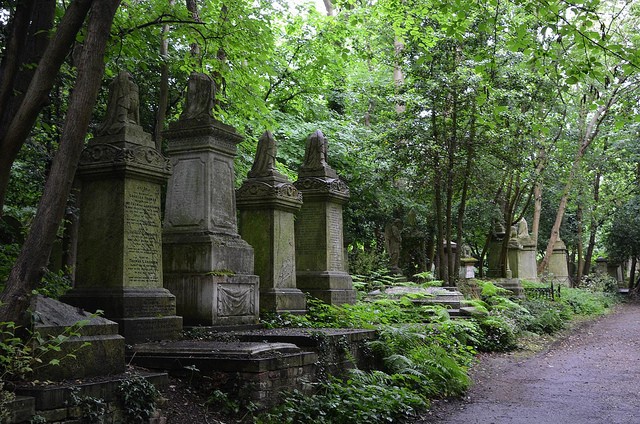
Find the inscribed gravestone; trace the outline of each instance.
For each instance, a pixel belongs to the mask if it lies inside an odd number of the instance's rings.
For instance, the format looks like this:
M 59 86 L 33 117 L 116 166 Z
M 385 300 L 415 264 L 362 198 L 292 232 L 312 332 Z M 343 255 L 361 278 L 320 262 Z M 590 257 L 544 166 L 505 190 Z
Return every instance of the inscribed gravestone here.
M 145 133 L 139 124 L 137 87 L 127 72 L 121 72 L 111 84 L 107 116 L 96 137 L 92 139 L 82 154 L 77 174 L 82 183 L 76 279 L 76 286 L 64 297 L 64 301 L 91 311 L 103 310 L 106 317 L 118 323 L 122 334 L 130 344 L 143 341 L 177 338 L 182 330 L 182 319 L 175 315 L 175 297 L 163 287 L 160 209 L 160 196 L 161 186 L 170 174 L 171 168 L 167 160 L 156 150 L 149 134 Z
M 179 120 L 171 125 L 165 134 L 168 141 L 167 153 L 175 170 L 168 184 L 163 234 L 165 285 L 177 298 L 177 309 L 189 324 L 224 325 L 248 324 L 257 322 L 259 305 L 258 277 L 253 274 L 254 266 L 253 249 L 238 235 L 234 187 L 235 174 L 233 161 L 242 138 L 233 128 L 214 119 L 211 115 L 213 104 L 213 81 L 207 75 L 194 73 L 190 76 L 185 109 Z
M 299 191 L 281 174 L 275 169 L 276 142 L 271 133 L 265 132 L 259 140 L 255 160 L 246 180 L 237 192 L 237 206 L 240 212 L 240 235 L 254 248 L 255 272 L 260 278 L 260 310 L 267 312 L 278 312 L 303 313 L 306 308 L 305 296 L 296 286 L 294 219 L 294 215 L 302 206 L 302 197 Z
M 352 279 L 346 271 L 346 264 L 343 251 L 343 234 L 342 205 L 349 199 L 349 191 L 345 183 L 340 180 L 335 171 L 327 164 L 327 140 L 320 131 L 316 131 L 307 140 L 304 162 L 299 171 L 297 181 L 293 184 L 302 194 L 304 201 L 295 222 L 296 264 L 297 287 L 328 303 L 334 304 L 355 303 L 355 292 L 352 286 Z

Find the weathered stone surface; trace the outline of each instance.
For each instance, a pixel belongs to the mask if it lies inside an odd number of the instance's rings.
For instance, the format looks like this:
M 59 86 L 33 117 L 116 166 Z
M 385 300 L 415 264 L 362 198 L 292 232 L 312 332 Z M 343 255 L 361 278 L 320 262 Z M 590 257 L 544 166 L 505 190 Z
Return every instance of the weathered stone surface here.
M 8 423 L 17 423 L 28 422 L 35 414 L 35 398 L 27 396 L 16 396 L 16 398 L 3 406 L 9 413 L 9 419 Z
M 167 273 L 165 277 L 165 286 L 176 295 L 178 312 L 186 322 L 192 325 L 228 325 L 251 324 L 256 322 L 259 311 L 259 302 L 258 277 L 254 275 L 223 275 L 176 273 Z
M 191 74 L 186 110 L 178 121 L 171 125 L 165 136 L 169 143 L 167 149 L 174 171 L 168 182 L 163 234 L 165 287 L 177 296 L 177 308 L 189 324 L 223 325 L 257 323 L 259 303 L 258 277 L 253 274 L 254 264 L 253 248 L 238 235 L 234 186 L 235 174 L 233 161 L 242 138 L 233 128 L 211 118 L 213 80 L 200 74 Z
M 82 182 L 80 222 L 76 276 L 76 286 L 63 300 L 90 311 L 103 310 L 106 317 L 117 322 L 128 343 L 144 340 L 153 340 L 169 336 L 176 337 L 180 334 L 182 321 L 175 313 L 173 295 L 163 288 L 162 269 L 161 218 L 161 185 L 171 173 L 170 163 L 154 147 L 149 134 L 143 132 L 137 117 L 137 88 L 133 88 L 128 75 L 120 75 L 113 84 L 109 107 L 118 110 L 108 110 L 107 117 L 98 137 L 91 140 L 88 147 L 83 151 L 77 175 Z M 135 320 L 135 325 L 128 321 Z
M 82 322 L 78 329 L 74 327 L 74 335 L 68 338 L 60 347 L 60 351 L 51 350 L 42 358 L 43 364 L 47 364 L 51 360 L 56 359 L 61 360 L 61 365 L 57 366 L 48 365 L 36 368 L 34 372 L 34 378 L 42 380 L 59 380 L 116 374 L 124 371 L 124 338 L 118 334 L 118 324 L 114 322 L 101 317 L 93 317 L 88 313 L 80 309 L 49 298 L 38 295 L 32 299 L 30 308 L 34 318 L 34 330 L 46 340 L 66 333 L 66 329 Z M 75 354 L 78 359 L 64 358 L 68 354 Z M 86 342 L 91 343 L 87 346 L 82 346 Z
M 237 192 L 237 206 L 240 211 L 240 235 L 254 248 L 255 260 L 255 272 L 260 278 L 260 310 L 266 312 L 279 312 L 302 313 L 306 310 L 305 295 L 297 288 L 296 277 L 294 224 L 294 213 L 299 210 L 302 204 L 302 194 L 282 175 L 275 170 L 275 160 L 276 150 L 275 141 L 270 133 L 266 132 L 260 139 L 255 161 L 248 178 Z
M 568 267 L 568 262 L 567 249 L 565 244 L 559 237 L 553 248 L 553 252 L 550 259 L 547 271 L 554 282 L 565 285 L 570 285 Z

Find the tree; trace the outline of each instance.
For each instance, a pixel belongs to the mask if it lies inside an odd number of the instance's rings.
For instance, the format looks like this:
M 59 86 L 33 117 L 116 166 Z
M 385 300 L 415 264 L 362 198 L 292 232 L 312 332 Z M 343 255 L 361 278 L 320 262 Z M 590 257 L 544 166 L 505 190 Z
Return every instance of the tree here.
M 109 37 L 112 20 L 119 4 L 119 0 L 105 0 L 92 3 L 80 60 L 78 64 L 78 75 L 75 88 L 72 94 L 59 149 L 54 159 L 51 171 L 38 207 L 37 213 L 25 242 L 8 278 L 5 289 L 0 296 L 0 321 L 20 319 L 28 304 L 31 292 L 40 280 L 48 260 L 54 238 L 64 212 L 66 201 L 72 186 L 73 179 L 83 146 L 94 104 L 99 90 L 104 69 L 104 54 Z

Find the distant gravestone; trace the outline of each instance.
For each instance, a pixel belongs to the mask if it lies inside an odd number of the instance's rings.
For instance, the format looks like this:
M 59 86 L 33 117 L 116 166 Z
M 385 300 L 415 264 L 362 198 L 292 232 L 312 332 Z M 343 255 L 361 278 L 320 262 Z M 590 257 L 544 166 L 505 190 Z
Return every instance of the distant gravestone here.
M 402 222 L 400 219 L 396 219 L 386 224 L 384 232 L 385 247 L 389 256 L 389 270 L 392 275 L 401 275 L 402 271 L 399 265 L 402 242 Z
M 122 334 L 130 344 L 143 341 L 178 338 L 182 329 L 182 319 L 175 314 L 175 297 L 163 287 L 161 229 L 161 187 L 171 172 L 171 165 L 155 148 L 150 136 L 139 124 L 138 107 L 138 90 L 128 73 L 122 72 L 111 82 L 107 116 L 97 135 L 83 152 L 78 169 L 78 176 L 82 184 L 76 278 L 75 287 L 64 297 L 64 301 L 89 311 L 104 310 L 104 316 L 118 323 Z
M 171 125 L 165 136 L 168 141 L 167 153 L 175 170 L 168 183 L 163 234 L 165 285 L 177 298 L 177 309 L 188 324 L 221 325 L 253 324 L 257 322 L 259 310 L 258 278 L 254 273 L 254 261 L 253 248 L 238 235 L 234 183 L 235 178 L 234 161 L 242 137 L 231 127 L 212 118 L 214 82 L 208 75 L 194 73 L 190 76 L 185 109 L 179 120 Z
M 299 171 L 298 178 L 294 185 L 303 194 L 304 204 L 296 216 L 295 230 L 297 287 L 329 304 L 354 303 L 356 295 L 352 285 L 352 279 L 346 271 L 346 264 L 343 251 L 343 228 L 342 205 L 349 199 L 349 190 L 345 183 L 340 180 L 335 171 L 327 164 L 327 141 L 322 132 L 316 131 L 307 140 L 304 162 Z
M 517 228 L 517 237 L 519 245 L 516 260 L 516 266 L 514 270 L 514 277 L 515 277 L 529 281 L 538 281 L 536 255 L 537 246 L 535 241 L 529 234 L 528 229 L 528 225 L 524 217 L 519 222 Z
M 255 272 L 260 277 L 260 310 L 266 312 L 275 312 L 304 313 L 306 309 L 306 302 L 304 294 L 296 285 L 294 215 L 302 205 L 302 194 L 275 168 L 276 142 L 271 132 L 265 132 L 259 140 L 255 160 L 246 180 L 237 192 L 237 207 L 240 211 L 239 226 L 241 236 L 254 248 Z
M 558 238 L 553 247 L 553 251 L 548 265 L 547 272 L 551 275 L 554 282 L 559 284 L 568 285 L 570 284 L 568 267 L 568 258 L 566 244 L 558 237 Z
M 502 250 L 503 240 L 505 236 L 505 230 L 504 226 L 501 222 L 496 220 L 493 225 L 492 233 L 489 244 L 487 256 L 488 266 L 487 277 L 492 278 L 501 278 L 505 277 L 503 269 L 504 259 L 502 256 Z

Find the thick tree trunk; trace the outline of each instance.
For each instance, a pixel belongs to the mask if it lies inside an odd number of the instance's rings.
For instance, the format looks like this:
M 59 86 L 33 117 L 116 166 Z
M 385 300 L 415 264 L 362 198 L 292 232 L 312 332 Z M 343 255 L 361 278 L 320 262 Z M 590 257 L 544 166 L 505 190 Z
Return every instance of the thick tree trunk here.
M 78 66 L 78 77 L 69 102 L 69 107 L 62 134 L 62 139 L 34 219 L 25 243 L 10 273 L 5 290 L 0 296 L 0 321 L 20 320 L 29 302 L 31 290 L 36 287 L 41 278 L 48 259 L 55 236 L 65 210 L 66 201 L 69 195 L 77 166 L 84 144 L 84 140 L 100 86 L 104 68 L 104 54 L 109 37 L 112 21 L 120 0 L 103 0 L 94 2 L 91 10 L 81 60 Z
M 92 2 L 91 0 L 76 0 L 69 5 L 59 25 L 55 37 L 48 45 L 29 84 L 23 99 L 15 112 L 8 115 L 8 108 L 0 123 L 0 214 L 2 213 L 2 209 L 10 176 L 11 167 L 18 153 L 28 136 L 39 113 L 45 105 L 48 95 L 54 84 L 56 75 L 70 50 L 72 44 L 85 19 Z

